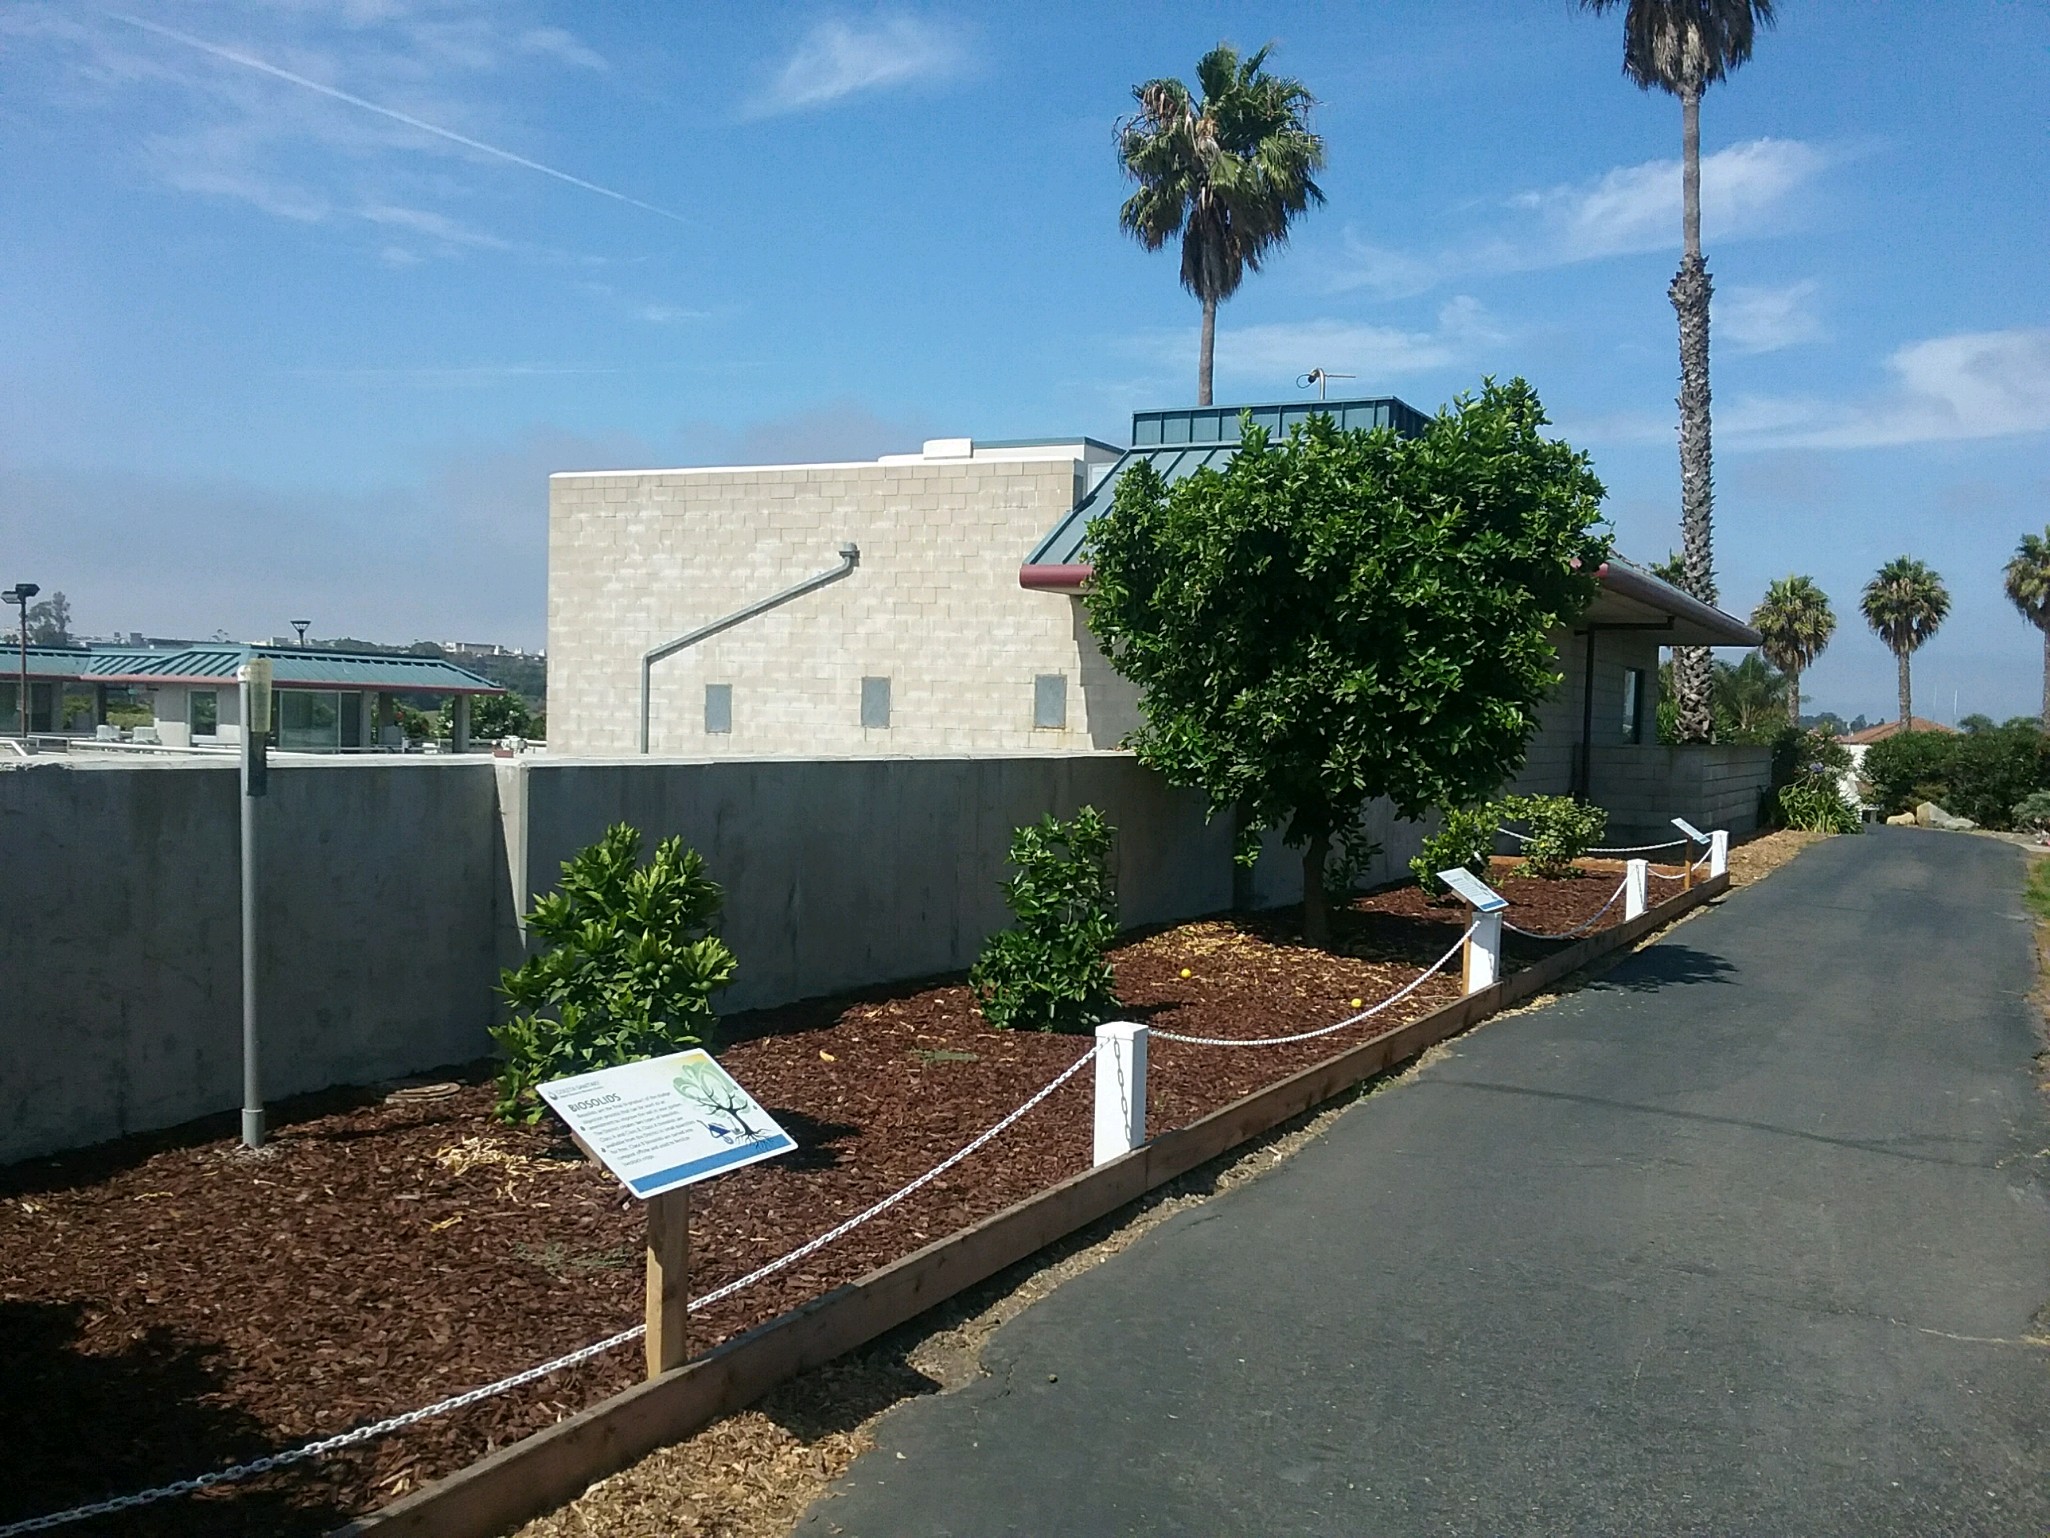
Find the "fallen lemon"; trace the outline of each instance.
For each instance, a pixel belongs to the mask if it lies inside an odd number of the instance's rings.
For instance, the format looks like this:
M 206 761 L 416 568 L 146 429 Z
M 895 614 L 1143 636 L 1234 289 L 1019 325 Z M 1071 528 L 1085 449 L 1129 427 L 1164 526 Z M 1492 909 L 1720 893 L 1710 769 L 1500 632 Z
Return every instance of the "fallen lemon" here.
M 1180 972 L 1180 977 L 1186 979 L 1192 976 L 1190 968 L 1183 968 Z
M 1351 1007 L 1357 1009 L 1363 1006 L 1363 1000 L 1359 998 L 1354 998 L 1351 1002 Z
M 817 1053 L 820 1059 L 827 1062 L 833 1062 L 837 1060 L 833 1054 L 822 1049 Z

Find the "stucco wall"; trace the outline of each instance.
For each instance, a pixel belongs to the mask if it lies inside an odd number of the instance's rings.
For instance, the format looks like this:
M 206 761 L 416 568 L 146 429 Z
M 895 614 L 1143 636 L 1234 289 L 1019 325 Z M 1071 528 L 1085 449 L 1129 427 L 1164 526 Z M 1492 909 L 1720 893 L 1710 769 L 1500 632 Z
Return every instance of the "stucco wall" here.
M 238 779 L 233 765 L 190 763 L 145 766 L 43 767 L 0 772 L 0 1138 L 0 1159 L 91 1142 L 235 1107 L 241 1100 Z M 260 813 L 261 975 L 266 1089 L 274 1097 L 340 1083 L 365 1082 L 484 1053 L 498 946 L 511 911 L 490 761 L 384 761 L 373 764 L 276 764 Z
M 1018 587 L 1019 562 L 1086 487 L 1087 468 L 1075 448 L 1058 447 L 1038 456 L 726 469 L 555 475 L 550 482 L 549 617 L 551 751 L 586 756 L 635 751 L 640 659 L 646 650 L 835 566 L 843 542 L 860 546 L 860 566 L 852 575 L 657 664 L 653 676 L 650 746 L 655 754 L 721 758 L 785 754 L 1035 752 L 1113 746 L 1134 721 L 1130 691 L 1103 666 L 1070 598 Z M 1034 679 L 1043 673 L 1067 678 L 1066 729 L 1034 729 Z M 889 728 L 863 728 L 860 709 L 863 677 L 891 680 Z M 705 686 L 731 684 L 731 732 L 706 731 Z

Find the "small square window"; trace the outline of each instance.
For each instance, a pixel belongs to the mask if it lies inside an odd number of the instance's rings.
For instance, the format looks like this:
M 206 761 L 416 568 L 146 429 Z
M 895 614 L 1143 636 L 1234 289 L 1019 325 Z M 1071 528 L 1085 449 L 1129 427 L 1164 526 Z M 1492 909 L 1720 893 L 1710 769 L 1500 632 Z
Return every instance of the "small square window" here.
M 887 677 L 864 677 L 861 682 L 860 723 L 864 728 L 888 728 L 891 724 L 891 680 Z
M 1050 730 L 1065 730 L 1067 725 L 1067 679 L 1065 674 L 1043 674 L 1035 676 L 1033 725 L 1035 729 Z
M 732 685 L 724 683 L 705 685 L 704 715 L 705 731 L 711 734 L 723 734 L 732 732 Z
M 1643 742 L 1646 689 L 1646 672 L 1642 669 L 1626 669 L 1623 676 L 1622 705 L 1622 739 L 1626 744 Z

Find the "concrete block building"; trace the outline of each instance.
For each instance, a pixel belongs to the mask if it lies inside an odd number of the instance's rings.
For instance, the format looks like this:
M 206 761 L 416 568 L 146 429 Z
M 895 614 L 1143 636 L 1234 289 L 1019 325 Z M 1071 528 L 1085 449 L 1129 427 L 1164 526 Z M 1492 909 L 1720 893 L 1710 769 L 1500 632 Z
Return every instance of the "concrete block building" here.
M 1421 432 L 1426 418 L 1399 399 L 1375 399 L 1136 412 L 1128 448 L 1079 437 L 1026 441 L 930 440 L 920 452 L 855 463 L 559 473 L 551 478 L 549 545 L 550 750 L 558 754 L 711 757 L 1005 753 L 1114 748 L 1139 721 L 1134 688 L 1110 670 L 1088 627 L 1079 595 L 1088 580 L 1085 532 L 1127 468 L 1146 459 L 1170 481 L 1227 461 L 1237 449 L 1243 411 L 1278 435 L 1314 411 L 1347 425 Z M 1609 806 L 1618 826 L 1657 825 L 1674 813 L 1755 800 L 1763 760 L 1757 750 L 1659 748 L 1655 731 L 1659 648 L 1675 644 L 1756 645 L 1749 627 L 1619 559 L 1605 567 L 1596 604 L 1557 640 L 1564 683 L 1547 708 L 1521 787 L 1582 795 Z M 1663 808 L 1685 788 L 1688 805 Z

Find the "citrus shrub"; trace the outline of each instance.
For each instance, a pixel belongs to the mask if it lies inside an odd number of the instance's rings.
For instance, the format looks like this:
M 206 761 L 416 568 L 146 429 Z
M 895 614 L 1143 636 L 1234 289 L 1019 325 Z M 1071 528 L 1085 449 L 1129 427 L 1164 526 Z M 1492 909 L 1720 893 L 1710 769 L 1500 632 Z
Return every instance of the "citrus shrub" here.
M 1518 795 L 1506 798 L 1496 807 L 1503 819 L 1524 822 L 1529 829 L 1517 875 L 1557 879 L 1574 874 L 1574 862 L 1587 853 L 1604 834 L 1607 824 L 1607 811 L 1565 795 Z
M 1435 897 L 1446 890 L 1437 878 L 1437 872 L 1462 867 L 1485 877 L 1501 819 L 1500 807 L 1489 801 L 1471 808 L 1447 808 L 1442 811 L 1440 831 L 1424 839 L 1419 853 L 1408 865 L 1419 886 Z
M 711 930 L 723 904 L 723 891 L 705 875 L 702 857 L 675 836 L 660 841 L 647 865 L 640 864 L 641 834 L 620 823 L 564 864 L 559 889 L 537 900 L 527 918 L 527 934 L 548 948 L 501 976 L 500 990 L 515 1014 L 491 1033 L 505 1060 L 499 1077 L 496 1113 L 508 1121 L 535 1121 L 544 1109 L 535 1089 L 540 1083 L 710 1043 L 715 1024 L 709 996 L 732 982 L 738 964 L 730 950 Z
M 1015 873 L 1003 884 L 1004 897 L 1016 921 L 1012 927 L 990 936 L 970 973 L 970 985 L 985 1018 L 998 1029 L 1091 1030 L 1118 1008 L 1108 950 L 1117 933 L 1117 899 L 1108 864 L 1116 832 L 1095 808 L 1085 805 L 1066 821 L 1051 816 L 1015 831 L 1009 854 Z

